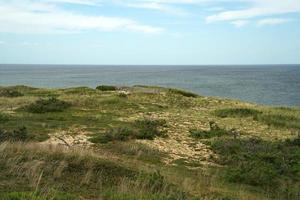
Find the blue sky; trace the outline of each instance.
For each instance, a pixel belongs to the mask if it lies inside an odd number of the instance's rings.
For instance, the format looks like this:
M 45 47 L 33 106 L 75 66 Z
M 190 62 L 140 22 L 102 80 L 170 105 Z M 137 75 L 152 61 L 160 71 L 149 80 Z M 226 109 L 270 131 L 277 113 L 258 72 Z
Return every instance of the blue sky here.
M 56 64 L 172 64 L 300 64 L 300 0 L 39 0 L 0 0 L 0 63 Z

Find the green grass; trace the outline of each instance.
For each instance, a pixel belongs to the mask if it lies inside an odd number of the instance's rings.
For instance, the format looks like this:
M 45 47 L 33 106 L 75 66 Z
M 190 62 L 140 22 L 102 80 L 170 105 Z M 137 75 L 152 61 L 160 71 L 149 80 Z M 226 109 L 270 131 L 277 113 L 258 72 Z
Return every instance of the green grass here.
M 70 107 L 71 105 L 70 103 L 60 100 L 54 97 L 50 97 L 52 98 L 42 99 L 40 99 L 36 101 L 36 102 L 29 105 L 24 108 L 27 112 L 34 113 L 38 113 L 57 112 L 61 112 L 66 109 Z
M 8 88 L 0 88 L 0 97 L 10 97 L 8 98 L 20 97 L 24 95 L 20 92 L 16 90 Z
M 264 123 L 270 126 L 273 126 L 281 128 L 291 128 L 300 130 L 300 118 L 294 117 L 296 116 L 291 116 L 283 114 L 264 114 L 253 117 L 255 118 L 253 119 Z
M 29 135 L 27 131 L 26 127 L 22 127 L 20 128 L 19 128 L 10 132 L 0 129 L 0 142 L 7 141 L 20 141 L 24 142 L 33 138 Z
M 27 192 L 12 192 L 0 194 L 0 196 L 1 200 L 73 200 L 77 199 L 77 197 L 73 195 L 59 192 L 52 191 L 44 194 L 43 193 Z
M 96 89 L 102 91 L 113 91 L 117 90 L 117 87 L 113 86 L 105 85 L 99 85 L 101 86 L 97 86 Z
M 0 112 L 0 123 L 3 123 L 9 121 L 9 116 L 6 114 Z
M 299 186 L 297 157 L 300 138 L 296 138 L 299 130 L 300 108 L 276 108 L 254 105 L 237 101 L 198 96 L 158 87 L 147 86 L 127 87 L 128 95 L 120 96 L 119 91 L 110 90 L 106 92 L 100 90 L 84 87 L 61 89 L 50 89 L 21 86 L 3 87 L 4 88 L 22 93 L 19 98 L 0 97 L 0 128 L 4 143 L 0 145 L 0 194 L 21 193 L 33 194 L 36 189 L 37 179 L 43 172 L 36 198 L 48 198 L 47 191 L 56 191 L 64 196 L 73 195 L 77 198 L 81 196 L 85 199 L 190 199 L 200 196 L 202 200 L 223 199 L 260 200 L 279 199 L 298 200 L 297 186 Z M 74 137 L 81 136 L 91 137 L 95 144 L 90 144 L 92 148 L 88 149 L 82 148 L 80 144 L 69 147 L 39 145 L 35 142 L 53 139 L 53 134 L 68 134 Z M 147 184 L 156 170 L 163 178 L 163 190 L 154 190 L 156 183 Z M 43 112 L 29 112 L 25 109 L 29 104 L 35 107 L 40 99 L 47 103 L 41 103 Z M 59 104 L 52 106 L 51 98 L 72 105 L 62 109 L 58 112 L 54 111 Z M 26 127 L 25 142 L 19 127 Z M 252 136 L 258 137 L 258 142 L 249 141 Z M 243 133 L 240 137 L 234 129 Z M 19 141 L 12 145 L 9 141 Z M 209 154 L 213 150 L 215 155 Z M 144 175 L 148 180 L 142 179 Z
M 215 111 L 215 115 L 219 117 L 225 118 L 228 117 L 255 117 L 262 113 L 261 112 L 257 110 L 248 108 L 230 108 L 226 109 L 220 109 Z
M 289 114 L 289 113 L 294 110 L 290 108 L 279 108 L 272 110 L 268 110 L 263 112 L 255 109 L 245 108 L 229 108 L 225 109 L 219 109 L 215 111 L 214 110 L 215 115 L 222 118 L 226 118 L 231 117 L 236 118 L 251 117 L 254 119 L 253 120 L 261 122 L 266 124 L 270 126 L 273 126 L 281 128 L 289 128 L 296 129 L 300 130 L 300 117 L 297 117 Z
M 193 129 L 191 130 L 190 131 L 190 136 L 194 138 L 201 139 L 207 139 L 217 137 L 226 136 L 224 135 L 229 135 L 228 131 L 224 130 L 225 129 L 213 130 L 206 131 L 204 130 L 197 130 Z
M 270 142 L 258 138 L 240 139 L 221 138 L 211 142 L 212 149 L 222 156 L 218 159 L 218 163 L 227 166 L 225 172 L 222 176 L 230 182 L 247 184 L 265 189 L 265 191 L 272 191 L 274 196 L 278 195 L 285 199 L 296 199 L 300 197 L 300 193 L 298 189 L 300 188 L 300 154 L 299 137 L 293 140 Z
M 105 143 L 113 141 L 126 141 L 132 139 L 143 139 L 152 140 L 156 137 L 165 137 L 167 136 L 165 132 L 159 129 L 167 124 L 164 120 L 158 120 L 144 119 L 142 120 L 137 120 L 133 123 L 126 126 L 112 128 L 102 134 L 98 134 L 89 140 L 94 143 Z
M 176 89 L 169 89 L 169 92 L 175 94 L 181 95 L 185 97 L 189 97 L 196 98 L 200 95 L 198 95 L 194 93 L 182 90 Z
M 226 136 L 230 135 L 236 137 L 236 130 L 230 130 L 230 131 L 220 128 L 214 121 L 210 121 L 209 126 L 210 124 L 210 129 L 209 131 L 203 130 L 192 129 L 188 132 L 190 132 L 190 136 L 194 138 L 201 139 L 210 139 L 210 138 Z
M 176 185 L 169 183 L 167 179 L 159 172 L 146 172 L 134 170 L 114 161 L 108 161 L 101 158 L 90 152 L 68 150 L 63 148 L 55 147 L 44 147 L 32 144 L 18 144 L 6 143 L 0 145 L 0 176 L 3 177 L 0 181 L 0 196 L 8 200 L 23 200 L 27 199 L 40 200 L 48 200 L 52 199 L 63 200 L 69 200 L 76 199 L 80 196 L 87 198 L 97 199 L 99 196 L 105 199 L 122 199 L 126 196 L 138 199 L 155 199 L 159 197 L 159 199 L 193 199 L 192 195 L 179 189 Z M 10 192 L 6 190 L 15 190 L 21 192 Z M 20 181 L 16 177 L 23 177 Z

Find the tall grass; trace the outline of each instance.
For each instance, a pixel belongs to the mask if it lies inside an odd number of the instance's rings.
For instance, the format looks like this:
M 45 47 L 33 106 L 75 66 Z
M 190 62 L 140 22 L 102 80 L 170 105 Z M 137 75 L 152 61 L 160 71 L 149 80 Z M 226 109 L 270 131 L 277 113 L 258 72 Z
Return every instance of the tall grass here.
M 254 121 L 255 120 L 264 123 L 268 125 L 277 127 L 282 128 L 291 128 L 300 130 L 300 116 L 298 117 L 291 115 L 287 112 L 285 111 L 290 111 L 290 109 L 276 109 L 263 112 L 255 109 L 247 108 L 225 108 L 227 109 L 223 109 L 215 110 L 214 113 L 216 116 L 224 118 L 229 117 L 233 117 L 237 118 L 242 117 L 252 117 Z
M 0 192 L 1 190 L 1 184 L 6 183 L 6 186 L 17 191 L 24 191 L 24 185 L 26 185 L 26 191 L 36 191 L 27 193 L 10 193 L 0 194 L 8 200 L 17 199 L 24 200 L 27 198 L 31 198 L 35 200 L 48 200 L 53 199 L 62 200 L 66 199 L 71 200 L 75 197 L 83 196 L 88 199 L 97 199 L 100 195 L 100 199 L 124 199 L 125 196 L 135 199 L 187 199 L 192 199 L 191 195 L 178 189 L 175 185 L 169 183 L 159 172 L 147 173 L 140 171 L 136 171 L 113 161 L 105 160 L 90 150 L 86 150 L 75 148 L 67 148 L 62 146 L 42 145 L 31 143 L 2 143 L 0 146 L 0 176 L 5 178 L 0 180 Z M 52 191 L 50 190 L 65 192 L 58 198 L 57 193 L 43 193 L 43 191 Z M 22 177 L 22 181 L 16 182 L 16 177 Z M 18 188 L 21 183 L 22 187 Z

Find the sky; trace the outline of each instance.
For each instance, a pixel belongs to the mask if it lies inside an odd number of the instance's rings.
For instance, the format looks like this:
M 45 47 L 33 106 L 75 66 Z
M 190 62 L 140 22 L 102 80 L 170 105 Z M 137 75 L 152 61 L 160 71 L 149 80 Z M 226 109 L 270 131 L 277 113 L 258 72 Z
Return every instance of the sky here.
M 0 63 L 7 64 L 96 64 L 103 65 L 107 64 L 142 65 L 196 65 L 219 64 L 300 64 L 300 0 L 0 0 Z

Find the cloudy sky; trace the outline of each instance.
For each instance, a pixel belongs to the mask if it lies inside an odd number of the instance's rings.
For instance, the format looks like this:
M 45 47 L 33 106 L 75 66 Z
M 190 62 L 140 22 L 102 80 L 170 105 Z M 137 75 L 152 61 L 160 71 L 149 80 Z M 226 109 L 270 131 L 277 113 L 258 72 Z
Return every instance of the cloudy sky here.
M 81 64 L 267 64 L 300 63 L 300 0 L 0 0 L 0 63 Z

